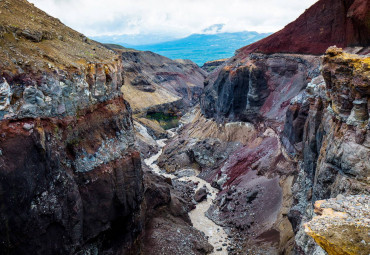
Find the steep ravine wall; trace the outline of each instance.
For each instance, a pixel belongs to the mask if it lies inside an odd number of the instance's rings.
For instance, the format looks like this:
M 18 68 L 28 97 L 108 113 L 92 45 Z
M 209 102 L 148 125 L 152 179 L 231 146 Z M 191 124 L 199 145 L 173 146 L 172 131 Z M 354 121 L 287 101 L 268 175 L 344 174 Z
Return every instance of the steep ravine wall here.
M 297 245 L 296 250 L 308 254 L 314 250 L 309 244 L 311 241 L 303 232 L 302 224 L 313 216 L 313 203 L 318 200 L 332 198 L 341 195 L 356 195 L 361 194 L 368 195 L 370 191 L 368 179 L 370 171 L 369 159 L 370 154 L 369 139 L 369 110 L 368 106 L 370 58 L 363 56 L 344 53 L 340 48 L 329 48 L 324 58 L 322 70 L 323 78 L 318 77 L 316 82 L 309 84 L 304 96 L 306 99 L 301 101 L 299 108 L 306 112 L 306 119 L 302 139 L 291 143 L 298 153 L 302 155 L 301 164 L 302 170 L 299 174 L 294 189 L 295 202 L 288 215 L 297 233 L 296 241 Z M 295 108 L 298 104 L 292 104 L 291 109 Z M 301 107 L 306 104 L 310 107 Z M 292 141 L 291 135 L 288 139 Z
M 44 72 L 38 83 L 35 76 L 30 78 L 31 85 L 9 82 L 4 78 L 0 84 L 1 98 L 0 178 L 1 196 L 0 218 L 1 222 L 1 250 L 9 254 L 64 254 L 76 252 L 91 240 L 98 238 L 105 232 L 115 232 L 122 235 L 123 242 L 131 243 L 139 231 L 138 224 L 135 220 L 143 194 L 140 154 L 134 146 L 134 135 L 130 107 L 124 100 L 120 91 L 121 83 L 120 77 L 121 63 L 118 61 L 109 65 L 98 64 L 87 67 L 88 73 L 82 72 L 69 78 L 70 73 L 64 72 L 62 76 Z
M 24 0 L 0 1 L 0 206 L 0 254 L 69 254 L 100 251 L 112 249 L 112 235 L 121 253 L 127 250 L 142 230 L 139 214 L 144 192 L 140 154 L 134 145 L 135 139 L 130 107 L 122 95 L 122 61 L 117 54 L 64 25 Z

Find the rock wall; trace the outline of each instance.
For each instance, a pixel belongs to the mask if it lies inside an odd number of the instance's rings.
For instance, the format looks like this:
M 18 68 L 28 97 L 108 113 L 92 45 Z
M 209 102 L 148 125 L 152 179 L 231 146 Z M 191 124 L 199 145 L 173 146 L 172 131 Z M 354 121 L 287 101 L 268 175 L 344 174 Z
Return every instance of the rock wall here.
M 291 143 L 287 143 L 290 148 L 294 148 L 295 153 L 302 155 L 302 171 L 299 175 L 305 177 L 295 183 L 295 202 L 289 213 L 290 218 L 297 233 L 297 250 L 308 253 L 313 251 L 309 244 L 310 240 L 303 235 L 302 221 L 308 221 L 313 215 L 312 203 L 318 200 L 331 198 L 341 194 L 348 195 L 369 194 L 369 188 L 368 177 L 370 170 L 368 158 L 369 154 L 368 138 L 369 128 L 368 123 L 369 117 L 367 104 L 368 100 L 369 73 L 369 57 L 344 53 L 342 49 L 335 48 L 329 48 L 323 60 L 322 77 L 309 85 L 304 95 L 306 99 L 301 102 L 299 108 L 305 108 L 306 118 L 302 140 Z M 309 110 L 301 105 L 309 105 Z M 292 136 L 288 139 L 292 142 Z M 291 110 L 295 108 L 293 104 Z
M 87 105 L 76 113 L 73 109 L 64 113 L 69 116 L 55 118 L 47 115 L 53 115 L 56 104 L 51 104 L 51 112 L 45 112 L 38 103 L 43 93 L 35 87 L 32 91 L 39 91 L 32 101 L 23 100 L 18 109 L 22 109 L 26 106 L 33 111 L 24 112 L 20 111 L 10 116 L 18 119 L 2 119 L 1 126 L 0 186 L 2 191 L 0 215 L 1 221 L 2 250 L 7 250 L 9 254 L 26 254 L 30 253 L 41 254 L 70 253 L 76 251 L 87 242 L 106 231 L 118 231 L 127 235 L 131 242 L 135 237 L 135 232 L 126 228 L 134 227 L 134 213 L 138 211 L 142 195 L 142 178 L 140 156 L 134 145 L 134 134 L 129 105 L 119 96 L 100 103 Z M 27 97 L 30 87 L 26 87 L 21 100 Z M 11 104 L 5 109 L 11 111 L 15 105 Z M 71 90 L 75 89 L 76 83 L 70 83 Z M 62 97 L 64 104 L 68 101 Z M 11 91 L 14 85 L 10 83 Z M 119 95 L 119 89 L 115 92 Z
M 201 105 L 202 111 L 207 118 L 214 118 L 219 121 L 245 121 L 255 123 L 264 119 L 271 122 L 278 122 L 284 118 L 286 109 L 291 99 L 299 93 L 307 84 L 309 80 L 318 75 L 318 69 L 319 63 L 318 59 L 312 56 L 306 55 L 275 54 L 271 55 L 255 54 L 250 54 L 250 56 L 244 59 L 234 58 L 227 63 L 219 72 L 218 76 L 209 82 L 201 99 Z
M 74 31 L 24 0 L 0 1 L 1 14 L 0 21 L 0 173 L 0 248 L 2 254 L 70 254 L 111 250 L 113 240 L 120 253 L 128 250 L 142 229 L 139 216 L 143 195 L 143 186 L 140 154 L 134 145 L 135 139 L 130 107 L 122 96 L 122 61 L 116 53 Z

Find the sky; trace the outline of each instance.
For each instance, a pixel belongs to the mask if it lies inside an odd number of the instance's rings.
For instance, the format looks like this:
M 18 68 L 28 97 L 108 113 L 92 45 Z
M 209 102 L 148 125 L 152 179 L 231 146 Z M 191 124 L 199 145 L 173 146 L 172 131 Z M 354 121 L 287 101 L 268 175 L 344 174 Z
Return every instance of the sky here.
M 159 35 L 165 37 L 181 38 L 194 33 L 207 33 L 253 31 L 262 32 L 276 32 L 290 22 L 294 20 L 308 8 L 318 0 L 28 0 L 52 16 L 60 19 L 63 23 L 88 36 L 143 35 Z

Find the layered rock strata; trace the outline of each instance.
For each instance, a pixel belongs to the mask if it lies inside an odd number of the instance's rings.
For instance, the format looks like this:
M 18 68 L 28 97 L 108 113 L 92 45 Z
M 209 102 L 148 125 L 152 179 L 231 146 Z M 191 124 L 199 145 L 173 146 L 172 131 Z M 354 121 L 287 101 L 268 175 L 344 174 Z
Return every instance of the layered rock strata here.
M 129 247 L 140 232 L 140 225 L 136 215 L 139 211 L 143 193 L 140 154 L 134 146 L 134 134 L 130 107 L 123 98 L 120 90 L 122 85 L 122 62 L 115 53 L 77 33 L 34 7 L 27 2 L 14 0 L 0 2 L 2 14 L 0 20 L 1 34 L 0 89 L 0 189 L 1 250 L 6 254 L 72 254 L 86 249 L 104 250 L 108 235 L 119 235 L 121 247 Z M 94 239 L 94 245 L 89 246 Z
M 291 99 L 297 95 L 307 85 L 308 81 L 318 75 L 319 59 L 313 56 L 281 54 L 268 55 L 258 54 L 252 54 L 247 58 L 241 59 L 235 58 L 229 61 L 219 72 L 218 76 L 209 82 L 211 84 L 206 86 L 204 94 L 201 99 L 201 106 L 203 114 L 208 118 L 214 118 L 219 121 L 243 121 L 255 123 L 264 119 L 271 122 L 278 122 L 284 118 L 286 109 Z

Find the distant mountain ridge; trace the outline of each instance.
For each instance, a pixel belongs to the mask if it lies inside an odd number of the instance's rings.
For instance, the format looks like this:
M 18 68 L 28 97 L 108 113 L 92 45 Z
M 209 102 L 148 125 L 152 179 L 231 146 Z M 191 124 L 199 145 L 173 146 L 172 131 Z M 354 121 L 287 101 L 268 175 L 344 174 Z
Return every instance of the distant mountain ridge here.
M 193 34 L 187 37 L 180 39 L 166 42 L 144 45 L 132 45 L 122 42 L 118 42 L 111 37 L 100 38 L 92 38 L 103 43 L 111 43 L 120 44 L 126 47 L 134 48 L 138 50 L 151 51 L 172 59 L 189 59 L 201 66 L 208 61 L 227 58 L 233 56 L 236 50 L 246 45 L 250 44 L 267 37 L 271 33 L 261 33 L 250 31 L 243 32 L 228 33 L 206 34 Z

